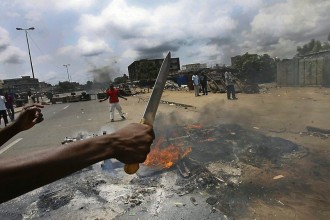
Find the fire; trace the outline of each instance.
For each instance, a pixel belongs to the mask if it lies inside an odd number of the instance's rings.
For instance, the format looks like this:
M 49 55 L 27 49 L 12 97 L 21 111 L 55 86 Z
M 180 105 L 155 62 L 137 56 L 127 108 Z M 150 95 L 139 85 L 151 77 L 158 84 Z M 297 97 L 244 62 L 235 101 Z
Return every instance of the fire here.
M 171 144 L 165 147 L 161 147 L 160 145 L 164 142 L 164 138 L 160 138 L 157 144 L 153 147 L 148 155 L 146 161 L 143 163 L 148 166 L 155 166 L 168 169 L 169 168 L 173 166 L 178 160 L 186 156 L 190 153 L 192 149 L 190 147 L 183 149 L 183 144 L 175 145 Z

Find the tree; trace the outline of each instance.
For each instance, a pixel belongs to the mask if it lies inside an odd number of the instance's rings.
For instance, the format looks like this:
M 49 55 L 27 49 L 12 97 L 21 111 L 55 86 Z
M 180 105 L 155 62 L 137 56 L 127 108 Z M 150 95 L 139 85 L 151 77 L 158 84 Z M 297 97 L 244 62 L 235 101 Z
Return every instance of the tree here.
M 63 81 L 65 82 L 59 82 L 58 87 L 59 87 L 59 91 L 61 92 L 65 92 L 74 91 L 74 89 L 75 89 L 73 84 L 67 81 Z
M 300 56 L 305 55 L 310 53 L 314 53 L 330 49 L 330 35 L 329 33 L 327 40 L 329 41 L 321 43 L 319 40 L 312 39 L 311 41 L 301 47 L 302 46 L 298 46 L 297 49 L 297 55 Z
M 115 84 L 126 83 L 129 78 L 128 77 L 125 73 L 122 77 L 118 77 L 114 79 Z
M 267 54 L 260 55 L 254 54 L 249 54 L 247 53 L 241 56 L 237 56 L 234 63 L 234 67 L 239 70 L 239 76 L 241 79 L 250 83 L 266 83 L 273 82 L 276 78 L 276 73 L 277 71 L 276 66 L 277 68 L 276 63 L 278 60 L 274 58 L 272 58 Z

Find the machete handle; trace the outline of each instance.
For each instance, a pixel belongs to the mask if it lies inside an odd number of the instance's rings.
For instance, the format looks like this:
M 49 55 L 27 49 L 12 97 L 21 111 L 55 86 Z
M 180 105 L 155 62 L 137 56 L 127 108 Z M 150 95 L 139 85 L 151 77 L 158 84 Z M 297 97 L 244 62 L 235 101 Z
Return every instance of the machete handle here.
M 137 163 L 135 164 L 125 164 L 124 169 L 124 170 L 126 173 L 131 175 L 132 174 L 136 173 L 139 168 L 139 164 Z
M 133 164 L 126 164 L 125 163 L 124 170 L 127 174 L 133 174 L 137 172 L 139 168 L 139 164 L 137 163 Z M 148 126 L 148 123 L 145 123 L 145 119 L 143 117 L 140 122 L 140 124 L 147 124 Z

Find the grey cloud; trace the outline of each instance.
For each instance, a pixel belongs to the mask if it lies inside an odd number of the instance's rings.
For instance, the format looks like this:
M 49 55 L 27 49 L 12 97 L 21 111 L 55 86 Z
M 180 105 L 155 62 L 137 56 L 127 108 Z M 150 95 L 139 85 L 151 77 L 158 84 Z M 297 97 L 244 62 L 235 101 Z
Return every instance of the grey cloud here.
M 2 60 L 4 63 L 15 64 L 19 64 L 23 62 L 20 56 L 18 56 L 14 54 L 12 55 L 10 55 L 6 57 Z
M 187 54 L 186 56 L 190 58 L 194 57 L 198 57 L 201 53 L 198 51 L 192 51 L 188 53 Z
M 0 46 L 0 52 L 3 52 L 4 51 L 8 48 L 9 44 L 3 44 L 1 45 Z
M 221 46 L 225 45 L 229 45 L 233 43 L 235 40 L 232 38 L 227 37 L 225 38 L 213 38 L 209 39 L 209 42 L 208 40 L 207 45 L 214 45 L 214 44 L 220 47 Z
M 164 52 L 170 51 L 174 52 L 178 51 L 185 41 L 181 40 L 177 40 L 179 41 L 169 42 L 164 42 L 154 47 L 139 47 L 135 49 L 137 50 L 139 55 L 139 59 L 151 59 L 160 58 L 162 57 Z
M 98 56 L 104 53 L 104 51 L 96 50 L 95 51 L 83 52 L 81 55 L 85 57 L 89 57 Z
M 291 0 L 286 2 L 283 4 L 275 4 L 260 10 L 251 23 L 251 39 L 258 39 L 259 45 L 265 46 L 276 39 L 281 39 L 291 40 L 296 43 L 306 42 L 313 38 L 319 39 L 327 35 L 329 28 L 329 22 L 330 16 L 328 12 L 330 7 L 330 3 L 326 1 L 295 1 Z M 305 10 L 305 14 L 302 14 Z

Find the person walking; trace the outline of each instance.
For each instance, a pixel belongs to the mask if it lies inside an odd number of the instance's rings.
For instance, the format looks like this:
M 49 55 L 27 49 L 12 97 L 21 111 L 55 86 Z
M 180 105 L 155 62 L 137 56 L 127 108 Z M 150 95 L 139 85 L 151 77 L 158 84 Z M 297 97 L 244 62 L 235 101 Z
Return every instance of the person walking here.
M 198 75 L 196 74 L 195 73 L 192 77 L 192 79 L 194 87 L 195 97 L 199 96 L 199 88 L 200 80 Z
M 5 103 L 9 117 L 10 117 L 11 121 L 14 121 L 15 116 L 14 118 L 14 116 L 15 114 L 13 105 L 14 101 L 13 96 L 9 94 L 6 91 L 5 95 L 6 103 Z
M 6 103 L 5 105 L 6 101 L 5 97 L 1 94 L 0 95 L 0 121 L 1 123 L 1 118 L 3 118 L 5 127 L 6 127 L 8 123 L 7 112 Z
M 234 85 L 234 78 L 231 72 L 227 72 L 226 70 L 225 75 L 225 82 L 226 86 L 227 98 L 229 100 L 235 100 L 237 99 L 236 96 Z
M 35 103 L 35 101 L 34 94 L 33 96 L 31 91 L 29 91 L 27 92 L 28 104 L 31 105 Z
M 200 79 L 202 89 L 203 95 L 208 95 L 207 86 L 207 77 L 204 72 L 203 74 L 202 72 Z
M 118 112 L 122 119 L 124 120 L 126 119 L 123 113 L 122 114 L 122 109 L 120 104 L 119 103 L 119 97 L 126 100 L 128 99 L 124 97 L 119 94 L 119 90 L 115 88 L 113 84 L 110 84 L 110 88 L 106 91 L 106 97 L 103 99 L 99 100 L 99 102 L 102 102 L 108 99 L 109 99 L 110 107 L 110 116 L 111 122 L 114 122 L 114 111 L 116 108 Z

